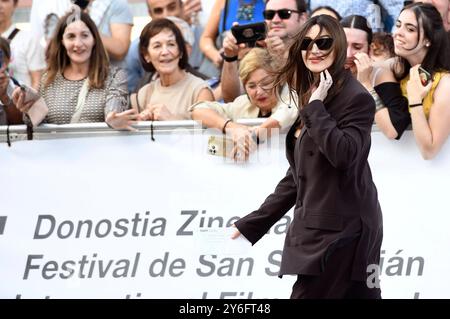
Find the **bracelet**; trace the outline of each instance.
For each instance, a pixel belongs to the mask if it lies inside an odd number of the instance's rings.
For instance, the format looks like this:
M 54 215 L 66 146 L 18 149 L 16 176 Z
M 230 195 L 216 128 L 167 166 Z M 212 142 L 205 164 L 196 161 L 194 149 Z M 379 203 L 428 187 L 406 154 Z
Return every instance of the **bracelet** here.
M 224 52 L 221 52 L 220 54 L 224 61 L 229 62 L 233 62 L 238 60 L 238 56 L 237 55 L 232 57 L 229 57 L 225 56 Z
M 417 103 L 415 104 L 410 104 L 409 107 L 412 108 L 419 106 L 422 106 L 422 103 Z
M 225 130 L 228 123 L 232 121 L 232 119 L 228 119 L 224 124 L 222 128 L 222 133 L 225 134 L 226 134 Z
M 385 104 L 384 106 L 383 102 L 375 90 L 376 89 L 371 89 L 370 92 L 375 102 L 376 110 L 375 108 L 375 113 L 384 108 L 385 108 Z

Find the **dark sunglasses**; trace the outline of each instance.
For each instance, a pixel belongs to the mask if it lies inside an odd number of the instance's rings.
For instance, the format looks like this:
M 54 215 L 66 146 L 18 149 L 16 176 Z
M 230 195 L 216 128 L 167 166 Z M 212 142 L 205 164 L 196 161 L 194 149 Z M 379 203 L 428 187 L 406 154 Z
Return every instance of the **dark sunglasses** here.
M 282 9 L 278 10 L 265 10 L 263 11 L 263 15 L 266 20 L 272 20 L 275 16 L 275 14 L 278 14 L 279 18 L 282 19 L 288 19 L 291 17 L 292 13 L 301 13 L 301 11 L 294 10 L 288 9 Z
M 333 39 L 329 37 L 325 37 L 327 38 L 319 38 L 314 40 L 310 38 L 305 38 L 302 42 L 300 46 L 301 51 L 307 50 L 312 47 L 314 43 L 316 44 L 319 50 L 328 50 L 332 47 L 333 43 Z

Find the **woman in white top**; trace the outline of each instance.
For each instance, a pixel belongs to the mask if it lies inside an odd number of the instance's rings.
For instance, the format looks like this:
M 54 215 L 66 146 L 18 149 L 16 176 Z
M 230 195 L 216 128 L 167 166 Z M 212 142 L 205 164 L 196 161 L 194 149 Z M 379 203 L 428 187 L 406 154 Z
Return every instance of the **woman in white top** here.
M 160 78 L 151 82 L 140 89 L 137 93 L 131 96 L 132 107 L 140 112 L 140 120 L 179 120 L 190 119 L 189 108 L 192 104 L 201 101 L 213 101 L 214 97 L 211 90 L 206 82 L 185 71 L 188 64 L 188 56 L 182 34 L 176 25 L 168 19 L 157 19 L 151 21 L 143 30 L 140 37 L 139 49 L 141 62 L 145 70 L 149 72 L 157 72 Z
M 224 133 L 229 130 L 233 139 L 236 143 L 241 139 L 250 141 L 249 136 L 253 137 L 254 142 L 262 141 L 266 136 L 270 135 L 271 129 L 288 129 L 294 122 L 297 117 L 297 109 L 294 103 L 289 103 L 290 97 L 287 89 L 285 87 L 279 99 L 271 75 L 272 69 L 269 62 L 271 58 L 267 50 L 260 48 L 253 48 L 242 60 L 240 64 L 239 73 L 240 80 L 243 84 L 246 94 L 237 97 L 233 102 L 225 104 L 214 102 L 203 102 L 193 105 L 190 109 L 192 113 L 192 119 L 199 121 L 206 127 L 219 129 Z M 233 122 L 239 119 L 245 118 L 268 118 L 259 126 L 253 128 Z M 254 147 L 247 147 L 244 155 L 248 155 L 248 152 Z

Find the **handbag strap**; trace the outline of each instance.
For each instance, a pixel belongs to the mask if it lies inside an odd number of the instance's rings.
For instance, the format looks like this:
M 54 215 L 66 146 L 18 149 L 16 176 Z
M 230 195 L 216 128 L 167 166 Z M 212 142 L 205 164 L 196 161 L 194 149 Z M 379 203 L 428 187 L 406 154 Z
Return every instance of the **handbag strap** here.
M 81 118 L 81 115 L 84 109 L 85 103 L 89 90 L 89 78 L 86 78 L 80 90 L 78 97 L 77 103 L 74 114 L 72 116 L 70 123 L 79 123 Z
M 8 42 L 11 42 L 20 30 L 21 29 L 15 28 L 10 34 L 7 38 Z

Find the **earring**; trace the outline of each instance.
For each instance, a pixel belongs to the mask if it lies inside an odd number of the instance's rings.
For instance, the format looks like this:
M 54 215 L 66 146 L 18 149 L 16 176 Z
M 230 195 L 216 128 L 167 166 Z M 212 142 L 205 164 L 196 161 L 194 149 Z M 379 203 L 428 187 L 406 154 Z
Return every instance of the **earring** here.
M 431 44 L 429 42 L 425 44 L 426 47 L 430 47 Z

